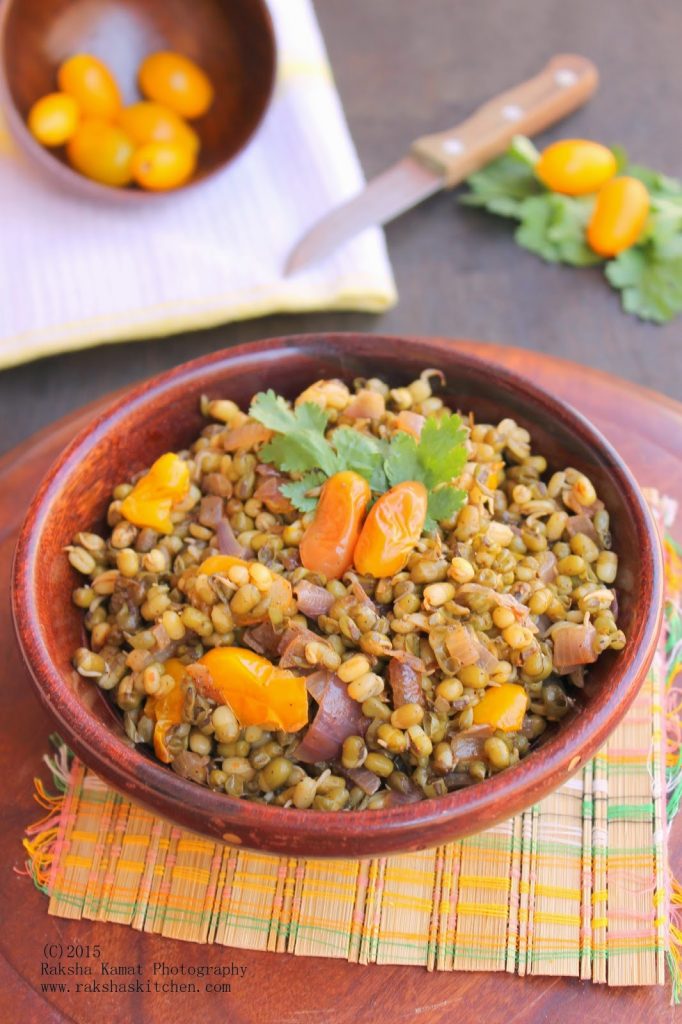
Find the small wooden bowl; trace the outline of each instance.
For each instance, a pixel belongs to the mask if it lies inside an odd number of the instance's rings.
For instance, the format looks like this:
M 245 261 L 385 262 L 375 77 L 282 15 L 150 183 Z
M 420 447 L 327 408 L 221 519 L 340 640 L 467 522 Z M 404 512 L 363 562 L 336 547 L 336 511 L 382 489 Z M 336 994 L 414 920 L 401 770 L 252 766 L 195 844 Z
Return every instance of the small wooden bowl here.
M 126 105 L 141 98 L 136 82 L 138 66 L 146 55 L 157 50 L 174 50 L 194 60 L 208 75 L 215 89 L 214 102 L 205 116 L 191 123 L 200 136 L 201 146 L 197 169 L 185 188 L 204 180 L 224 167 L 245 147 L 265 114 L 273 88 L 276 63 L 275 41 L 271 18 L 264 0 L 4 0 L 0 14 L 0 96 L 6 111 L 9 129 L 19 146 L 55 181 L 86 197 L 131 203 L 169 194 L 144 191 L 135 187 L 115 188 L 89 180 L 68 166 L 63 147 L 48 150 L 35 140 L 25 124 L 30 108 L 38 98 L 57 89 L 56 72 L 61 62 L 75 53 L 90 52 L 104 61 L 118 80 Z
M 121 792 L 182 826 L 233 843 L 285 855 L 353 858 L 425 848 L 487 828 L 527 807 L 567 780 L 596 752 L 626 712 L 651 665 L 662 614 L 662 567 L 656 528 L 646 504 L 626 466 L 604 438 L 579 413 L 521 377 L 487 362 L 485 345 L 476 357 L 457 351 L 445 340 L 389 337 L 359 334 L 329 334 L 284 338 L 241 346 L 191 362 L 141 384 L 103 413 L 71 443 L 48 474 L 31 505 L 18 541 L 13 580 L 13 611 L 18 638 L 38 692 L 65 740 L 100 776 Z M 271 386 L 291 398 L 319 377 L 382 376 L 396 386 L 410 382 L 426 367 L 440 367 L 446 375 L 451 406 L 474 410 L 479 421 L 496 422 L 509 415 L 531 432 L 535 450 L 545 455 L 551 468 L 577 467 L 589 475 L 610 512 L 614 546 L 621 558 L 618 578 L 619 622 L 629 639 L 622 653 L 607 652 L 588 672 L 586 684 L 570 717 L 520 764 L 484 782 L 441 798 L 385 811 L 326 813 L 285 809 L 236 800 L 184 780 L 126 739 L 119 719 L 101 690 L 75 673 L 70 658 L 85 639 L 82 613 L 72 603 L 71 592 L 80 581 L 62 550 L 78 530 L 105 530 L 105 514 L 114 486 L 150 464 L 161 452 L 185 448 L 205 423 L 199 412 L 199 396 L 226 397 L 246 406 L 255 392 Z

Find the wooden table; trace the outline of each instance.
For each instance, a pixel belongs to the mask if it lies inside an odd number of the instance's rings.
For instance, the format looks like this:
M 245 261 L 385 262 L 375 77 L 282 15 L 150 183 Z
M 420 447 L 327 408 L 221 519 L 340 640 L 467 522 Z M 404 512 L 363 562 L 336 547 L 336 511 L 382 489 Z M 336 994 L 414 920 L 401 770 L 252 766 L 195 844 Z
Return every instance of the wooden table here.
M 208 1024 L 314 1024 L 444 1024 L 461 1019 L 489 1024 L 543 1024 L 561 1019 L 563 1024 L 600 1024 L 604 1019 L 627 1020 L 632 1024 L 673 1021 L 666 988 L 613 989 L 565 978 L 520 978 L 503 974 L 427 973 L 423 968 L 351 965 L 346 962 L 196 945 L 143 934 L 119 925 L 67 921 L 47 916 L 45 897 L 13 871 L 23 863 L 20 839 L 24 828 L 40 814 L 31 797 L 33 776 L 47 774 L 41 762 L 51 726 L 34 696 L 10 628 L 8 601 L 8 579 L 15 533 L 26 504 L 42 472 L 89 415 L 87 411 L 57 424 L 0 461 L 0 618 L 6 734 L 0 749 L 0 821 L 0 1014 L 0 1023 L 43 1024 L 68 1021 L 89 1024 L 99 1016 L 114 1024 L 170 1024 L 197 1019 Z M 516 349 L 489 347 L 489 357 L 525 373 L 578 406 L 616 443 L 643 485 L 659 484 L 682 503 L 682 404 L 578 366 Z M 230 997 L 202 995 L 148 996 L 41 994 L 40 953 L 45 943 L 99 943 L 110 962 L 151 964 L 155 960 L 188 965 L 232 963 L 248 967 L 245 979 L 235 982 Z M 673 837 L 671 864 L 678 877 L 682 876 L 682 830 L 678 821 Z
M 679 72 L 682 7 L 678 0 L 433 0 L 316 0 L 316 6 L 349 123 L 367 175 L 375 174 L 400 156 L 410 141 L 424 132 L 453 126 L 484 99 L 537 71 L 554 52 L 578 51 L 595 60 L 603 83 L 591 103 L 546 137 L 569 133 L 624 144 L 639 161 L 675 175 L 682 170 L 682 76 Z M 187 359 L 230 343 L 309 330 L 338 329 L 476 337 L 551 353 L 612 372 L 682 399 L 682 318 L 662 328 L 644 324 L 620 312 L 618 296 L 601 280 L 601 271 L 550 266 L 514 247 L 509 224 L 480 212 L 457 207 L 451 193 L 437 195 L 389 226 L 387 236 L 400 294 L 400 304 L 383 316 L 339 313 L 272 317 L 165 340 L 112 346 L 64 356 L 0 373 L 0 451 L 11 447 L 38 428 L 99 395 Z M 0 280 L 0 306 L 13 301 Z

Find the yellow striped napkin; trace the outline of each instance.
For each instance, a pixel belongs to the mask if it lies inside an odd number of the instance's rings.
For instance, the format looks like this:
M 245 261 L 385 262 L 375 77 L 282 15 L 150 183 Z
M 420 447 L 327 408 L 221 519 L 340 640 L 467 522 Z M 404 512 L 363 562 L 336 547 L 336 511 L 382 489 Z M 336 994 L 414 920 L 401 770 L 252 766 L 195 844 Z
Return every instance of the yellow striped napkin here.
M 432 970 L 483 970 L 576 977 L 616 985 L 663 985 L 667 959 L 676 998 L 680 995 L 679 964 L 682 934 L 674 919 L 682 910 L 682 889 L 669 878 L 667 859 L 668 811 L 671 818 L 682 798 L 682 755 L 679 714 L 682 697 L 682 622 L 678 601 L 682 588 L 682 560 L 669 543 L 667 624 L 653 668 L 629 713 L 600 752 L 581 773 L 535 807 L 488 832 L 422 853 L 363 861 L 294 860 L 238 850 L 181 830 L 122 798 L 76 760 L 69 768 L 65 748 L 50 764 L 61 794 L 50 798 L 38 781 L 37 797 L 48 813 L 25 841 L 34 880 L 49 896 L 49 913 L 62 917 L 126 923 L 136 929 L 196 942 L 346 959 L 353 962 L 421 965 Z
M 333 81 L 324 46 L 310 0 L 269 0 L 277 37 L 279 60 L 277 84 L 271 107 L 254 140 L 232 165 L 202 185 L 135 209 L 82 200 L 60 190 L 17 151 L 0 123 L 0 368 L 48 354 L 104 342 L 153 336 L 281 311 L 350 309 L 380 312 L 395 302 L 397 296 L 381 230 L 369 229 L 322 263 L 288 280 L 281 275 L 286 255 L 307 227 L 362 186 L 363 176 Z

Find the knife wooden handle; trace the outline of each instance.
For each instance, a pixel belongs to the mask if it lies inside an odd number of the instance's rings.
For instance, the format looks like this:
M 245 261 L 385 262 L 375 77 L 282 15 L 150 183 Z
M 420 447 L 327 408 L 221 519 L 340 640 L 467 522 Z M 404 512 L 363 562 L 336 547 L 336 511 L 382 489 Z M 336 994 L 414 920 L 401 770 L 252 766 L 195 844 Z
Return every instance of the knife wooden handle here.
M 584 104 L 596 90 L 598 83 L 598 70 L 589 59 L 578 55 L 556 55 L 538 75 L 486 102 L 469 118 L 450 130 L 421 137 L 412 144 L 411 152 L 422 162 L 444 176 L 445 187 L 452 187 L 505 151 L 516 134 L 531 135 L 538 133 Z

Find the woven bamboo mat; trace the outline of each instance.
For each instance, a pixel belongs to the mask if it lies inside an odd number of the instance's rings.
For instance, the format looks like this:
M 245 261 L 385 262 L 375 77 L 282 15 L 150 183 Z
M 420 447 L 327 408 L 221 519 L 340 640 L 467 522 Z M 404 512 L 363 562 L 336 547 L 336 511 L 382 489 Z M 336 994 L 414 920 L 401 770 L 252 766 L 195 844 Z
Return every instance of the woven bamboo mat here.
M 25 841 L 35 882 L 49 894 L 49 913 L 63 917 L 117 922 L 167 937 L 243 948 L 342 958 L 361 963 L 414 964 L 437 970 L 481 970 L 578 977 L 612 985 L 663 985 L 668 963 L 677 993 L 680 933 L 673 921 L 682 901 L 679 888 L 668 879 L 666 794 L 669 810 L 675 811 L 680 797 L 682 766 L 679 744 L 682 629 L 677 600 L 682 587 L 679 555 L 669 546 L 669 599 L 664 634 L 650 675 L 628 715 L 597 756 L 560 790 L 519 816 L 485 833 L 422 853 L 359 862 L 295 860 L 237 850 L 178 829 L 117 795 L 77 760 L 68 767 L 65 750 L 50 762 L 62 795 L 50 798 L 38 783 L 38 797 L 49 812 Z

